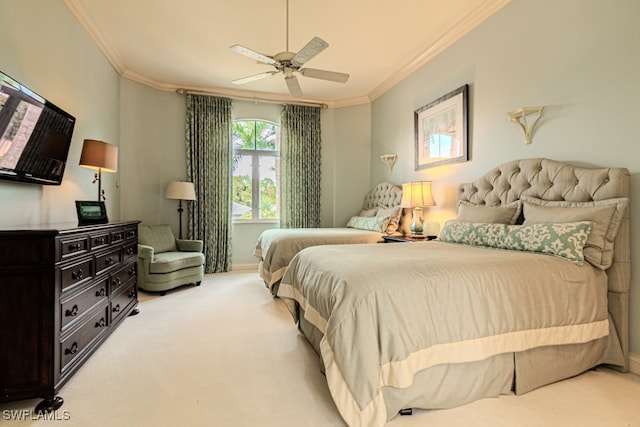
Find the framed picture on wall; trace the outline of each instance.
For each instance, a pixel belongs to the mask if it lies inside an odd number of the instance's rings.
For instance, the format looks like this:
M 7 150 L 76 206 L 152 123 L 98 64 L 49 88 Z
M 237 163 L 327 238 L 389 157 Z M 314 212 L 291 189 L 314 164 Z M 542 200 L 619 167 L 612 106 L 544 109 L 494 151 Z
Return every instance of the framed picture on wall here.
M 444 164 L 468 161 L 468 140 L 467 136 L 468 114 L 468 85 L 465 85 L 414 111 L 415 139 L 415 170 L 423 169 Z

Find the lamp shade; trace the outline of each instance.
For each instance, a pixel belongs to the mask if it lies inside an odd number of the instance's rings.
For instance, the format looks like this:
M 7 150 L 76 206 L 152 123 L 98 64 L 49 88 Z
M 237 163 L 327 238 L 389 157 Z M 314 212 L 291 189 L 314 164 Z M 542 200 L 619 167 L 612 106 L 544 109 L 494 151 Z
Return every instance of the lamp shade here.
M 177 181 L 172 181 L 167 184 L 165 191 L 165 198 L 171 199 L 184 200 L 196 200 L 195 191 L 193 183 L 189 182 Z
M 403 184 L 403 192 L 401 206 L 413 208 L 427 206 L 435 206 L 435 202 L 432 195 L 431 185 L 431 181 L 420 181 Z
M 79 164 L 84 167 L 102 170 L 102 171 L 115 172 L 117 171 L 117 166 L 118 148 L 115 146 L 99 140 L 85 139 L 83 145 L 82 151 Z

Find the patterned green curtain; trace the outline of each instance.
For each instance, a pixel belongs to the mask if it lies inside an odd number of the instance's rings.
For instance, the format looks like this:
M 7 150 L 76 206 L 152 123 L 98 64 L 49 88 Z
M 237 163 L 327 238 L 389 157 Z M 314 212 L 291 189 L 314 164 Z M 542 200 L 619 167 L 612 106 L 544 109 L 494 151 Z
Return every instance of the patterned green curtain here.
M 190 238 L 203 239 L 205 256 L 205 272 L 210 273 L 230 271 L 232 254 L 231 237 L 231 125 L 232 121 L 231 100 L 227 98 L 187 94 L 186 99 L 186 146 L 188 179 L 195 184 L 196 200 L 189 212 L 188 232 Z
M 280 224 L 282 228 L 308 228 L 320 226 L 321 153 L 320 108 L 296 105 L 285 105 L 282 110 L 281 123 L 281 217 Z

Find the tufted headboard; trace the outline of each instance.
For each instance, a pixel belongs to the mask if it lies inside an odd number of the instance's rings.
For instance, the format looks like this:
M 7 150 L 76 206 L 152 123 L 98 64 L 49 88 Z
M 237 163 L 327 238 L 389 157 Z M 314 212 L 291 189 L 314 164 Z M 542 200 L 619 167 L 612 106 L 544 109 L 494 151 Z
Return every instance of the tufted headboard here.
M 400 186 L 387 182 L 382 182 L 374 187 L 364 198 L 363 209 L 371 209 L 377 207 L 382 208 L 386 208 L 398 206 L 401 204 L 402 196 L 402 189 Z
M 584 168 L 544 158 L 532 158 L 513 161 L 500 165 L 473 182 L 459 185 L 458 200 L 489 206 L 500 206 L 519 199 L 523 196 L 531 196 L 545 200 L 556 201 L 588 202 L 623 197 L 630 198 L 630 174 L 626 168 Z M 626 372 L 629 367 L 629 293 L 631 280 L 629 211 L 626 211 L 614 242 L 613 265 L 606 271 L 608 276 L 608 296 L 609 312 L 615 326 L 623 359 L 620 363 Z

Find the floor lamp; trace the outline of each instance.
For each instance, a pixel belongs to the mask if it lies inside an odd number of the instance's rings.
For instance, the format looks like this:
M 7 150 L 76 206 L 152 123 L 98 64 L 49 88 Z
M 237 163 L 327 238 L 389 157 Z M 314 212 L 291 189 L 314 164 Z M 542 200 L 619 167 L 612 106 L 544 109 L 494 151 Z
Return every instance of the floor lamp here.
M 117 172 L 117 165 L 118 147 L 99 140 L 84 139 L 79 165 L 88 168 L 98 170 L 95 174 L 93 183 L 98 183 L 98 202 L 106 199 L 104 192 L 101 185 L 102 179 L 101 175 L 102 171 L 109 172 Z
M 165 192 L 165 198 L 179 200 L 179 205 L 178 209 L 179 217 L 179 239 L 182 239 L 182 213 L 184 210 L 182 206 L 182 200 L 196 200 L 195 193 L 194 185 L 190 182 L 177 181 L 173 181 L 168 183 Z

